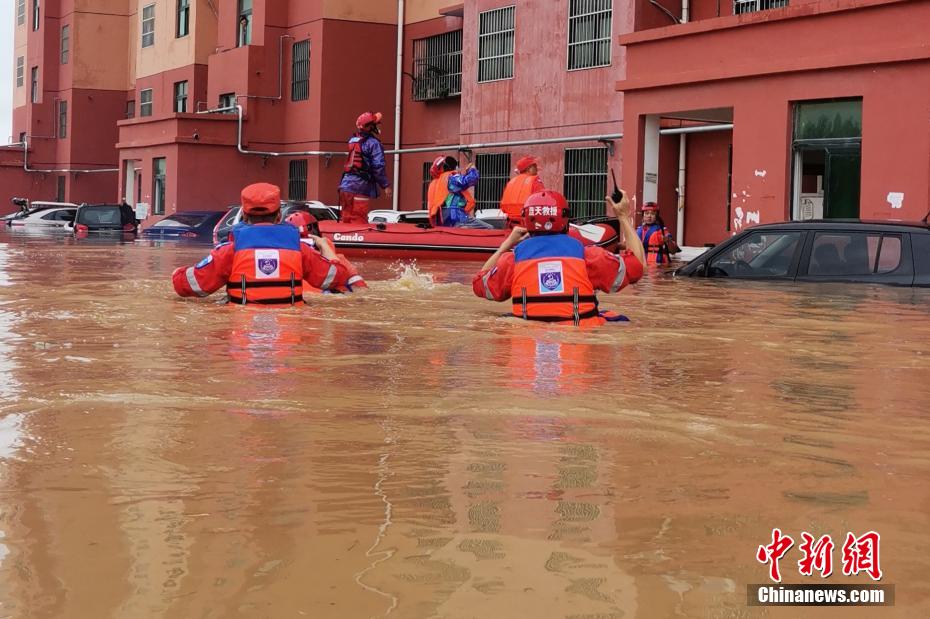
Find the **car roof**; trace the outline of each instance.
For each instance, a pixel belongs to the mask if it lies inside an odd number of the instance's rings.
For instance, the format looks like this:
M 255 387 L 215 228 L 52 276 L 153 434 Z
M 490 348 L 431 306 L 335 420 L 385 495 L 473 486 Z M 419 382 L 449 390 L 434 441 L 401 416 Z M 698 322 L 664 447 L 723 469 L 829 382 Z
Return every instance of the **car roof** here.
M 930 224 L 922 221 L 886 220 L 840 219 L 821 219 L 819 220 L 789 221 L 784 222 L 760 224 L 746 229 L 746 231 L 753 231 L 779 229 L 826 230 L 840 230 L 857 231 L 868 230 L 891 231 L 905 231 L 930 233 Z
M 198 216 L 202 215 L 207 216 L 215 214 L 224 214 L 229 211 L 205 210 L 186 210 L 184 211 L 178 211 L 169 215 L 165 217 L 166 219 L 173 216 L 178 216 L 191 215 Z
M 61 202 L 41 201 L 32 201 L 29 206 L 32 208 L 40 209 L 64 207 L 76 208 L 79 206 L 74 203 Z
M 116 203 L 109 203 L 89 204 L 85 203 L 80 206 L 80 208 L 86 208 L 84 207 L 95 208 L 106 207 L 110 208 L 115 207 L 120 208 L 124 207 L 132 208 L 128 205 Z

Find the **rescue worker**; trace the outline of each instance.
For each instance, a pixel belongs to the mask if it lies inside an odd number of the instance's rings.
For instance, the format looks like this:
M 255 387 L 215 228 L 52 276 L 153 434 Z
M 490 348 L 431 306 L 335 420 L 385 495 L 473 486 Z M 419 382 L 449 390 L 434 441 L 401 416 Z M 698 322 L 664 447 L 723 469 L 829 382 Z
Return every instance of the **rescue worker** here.
M 672 253 L 677 253 L 681 251 L 662 221 L 657 204 L 653 202 L 646 202 L 641 209 L 643 222 L 636 230 L 636 234 L 646 249 L 647 262 L 651 264 L 666 264 L 670 262 Z
M 510 225 L 518 225 L 521 218 L 522 209 L 529 196 L 546 190 L 538 175 L 538 161 L 535 157 L 527 156 L 518 160 L 516 164 L 517 175 L 509 181 L 504 190 L 499 208 L 507 217 Z
M 622 233 L 627 240 L 628 250 L 616 255 L 596 246 L 585 247 L 581 242 L 567 234 L 570 212 L 565 196 L 553 191 L 545 191 L 528 197 L 522 212 L 522 226 L 516 227 L 473 279 L 473 291 L 477 296 L 496 301 L 512 300 L 512 312 L 514 316 L 528 320 L 590 326 L 602 324 L 612 319 L 599 311 L 595 291 L 614 293 L 642 278 L 645 262 L 645 253 L 632 225 L 630 203 L 624 194 L 619 203 L 608 198 L 607 203 L 619 220 Z
M 359 116 L 356 123 L 357 131 L 348 142 L 348 153 L 339 189 L 341 212 L 341 221 L 355 223 L 367 223 L 367 218 L 370 207 L 370 199 L 379 197 L 378 188 L 383 189 L 386 197 L 391 198 L 393 192 L 385 172 L 385 161 L 384 150 L 379 138 L 382 113 L 365 112 Z
M 347 285 L 349 275 L 346 266 L 339 261 L 334 251 L 317 236 L 309 236 L 314 242 L 315 248 L 301 242 L 299 232 L 293 226 L 281 223 L 279 187 L 265 183 L 257 183 L 246 187 L 241 193 L 244 223 L 234 227 L 227 242 L 217 245 L 206 258 L 195 266 L 177 268 L 172 275 L 174 290 L 182 297 L 205 297 L 215 292 L 225 285 L 230 302 L 239 304 L 292 305 L 303 302 L 303 282 L 324 290 L 334 290 Z
M 331 240 L 323 237 L 320 232 L 318 220 L 308 212 L 298 211 L 288 216 L 285 221 L 299 229 L 301 241 L 315 248 L 317 243 L 310 236 L 320 238 L 322 242 L 331 249 L 332 253 L 336 253 L 335 247 Z M 343 254 L 336 254 L 337 260 L 345 266 L 348 271 L 348 277 L 346 285 L 335 290 L 335 292 L 350 293 L 364 288 L 368 288 L 367 284 L 352 263 Z M 313 292 L 323 292 L 316 288 L 310 287 L 309 290 Z
M 464 173 L 458 173 L 459 162 L 452 156 L 437 158 L 431 167 L 430 173 L 433 178 L 428 189 L 428 201 L 430 222 L 435 226 L 452 227 L 477 224 L 472 216 L 475 208 L 475 200 L 472 189 L 479 181 L 479 172 L 471 163 L 466 166 Z

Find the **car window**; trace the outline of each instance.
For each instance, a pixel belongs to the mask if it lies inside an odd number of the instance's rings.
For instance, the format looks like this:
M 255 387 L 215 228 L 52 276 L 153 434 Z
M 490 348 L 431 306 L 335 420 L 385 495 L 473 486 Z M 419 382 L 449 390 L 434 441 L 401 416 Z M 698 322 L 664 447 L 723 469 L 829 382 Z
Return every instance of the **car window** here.
M 794 256 L 799 246 L 802 233 L 798 230 L 788 232 L 759 232 L 750 234 L 730 248 L 725 249 L 710 261 L 707 275 L 714 276 L 737 277 L 785 277 L 789 275 Z
M 925 277 L 930 276 L 930 234 L 924 234 L 912 233 L 910 236 L 916 269 L 919 275 Z
M 57 221 L 73 221 L 75 216 L 75 210 L 71 209 L 57 209 L 42 216 L 42 220 Z
M 338 220 L 338 216 L 332 209 L 319 207 L 310 207 L 310 213 L 320 221 L 333 221 Z
M 234 222 L 240 210 L 239 208 L 232 208 L 222 219 L 220 223 L 220 227 L 231 226 Z
M 876 233 L 842 232 L 820 232 L 815 235 L 812 245 L 807 274 L 814 277 L 848 276 L 863 276 L 892 273 L 900 267 L 902 259 L 902 240 L 900 235 L 884 235 Z
M 189 227 L 196 227 L 205 221 L 210 216 L 202 214 L 195 215 L 187 213 L 182 214 L 176 214 L 165 218 L 156 223 L 151 227 L 156 228 Z
M 121 225 L 121 213 L 119 207 L 90 208 L 82 209 L 79 219 L 79 223 L 90 225 Z

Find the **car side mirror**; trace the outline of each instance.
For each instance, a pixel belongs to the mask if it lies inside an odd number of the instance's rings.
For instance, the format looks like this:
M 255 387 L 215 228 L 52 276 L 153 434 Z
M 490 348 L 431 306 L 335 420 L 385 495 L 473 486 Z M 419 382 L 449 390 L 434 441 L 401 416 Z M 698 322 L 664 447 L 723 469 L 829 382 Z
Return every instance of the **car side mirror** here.
M 695 276 L 706 277 L 707 275 L 707 262 L 703 262 L 695 270 Z

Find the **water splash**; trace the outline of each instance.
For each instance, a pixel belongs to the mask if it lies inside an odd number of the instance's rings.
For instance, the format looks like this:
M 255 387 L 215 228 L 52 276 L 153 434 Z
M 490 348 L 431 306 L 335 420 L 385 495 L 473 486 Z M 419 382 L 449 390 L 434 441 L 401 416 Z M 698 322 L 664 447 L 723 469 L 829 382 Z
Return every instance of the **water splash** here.
M 436 285 L 432 274 L 420 271 L 419 267 L 415 261 L 408 263 L 399 261 L 391 265 L 390 269 L 398 275 L 398 279 L 391 283 L 398 289 L 405 290 L 415 290 L 432 289 Z

